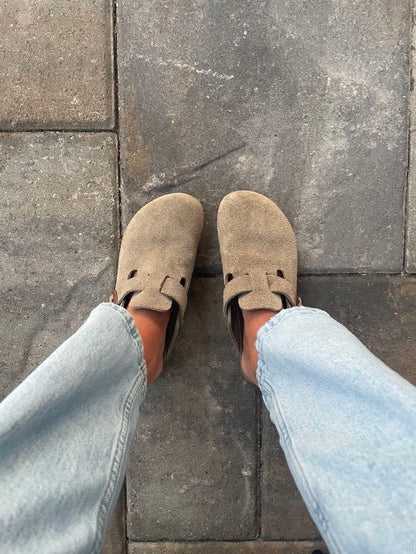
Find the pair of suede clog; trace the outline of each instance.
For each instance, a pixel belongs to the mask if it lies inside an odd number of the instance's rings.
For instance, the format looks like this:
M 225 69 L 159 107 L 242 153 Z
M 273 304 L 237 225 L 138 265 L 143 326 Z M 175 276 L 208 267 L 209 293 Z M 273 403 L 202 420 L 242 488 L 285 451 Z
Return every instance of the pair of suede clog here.
M 240 355 L 243 347 L 243 320 L 241 310 L 269 309 L 275 311 L 298 304 L 297 289 L 297 256 L 296 241 L 291 225 L 283 213 L 271 200 L 260 194 L 249 191 L 238 191 L 227 195 L 219 205 L 217 225 L 224 278 L 224 311 L 227 317 L 229 329 Z M 178 193 L 158 197 L 138 211 L 127 227 L 121 244 L 116 285 L 110 301 L 124 307 L 149 309 L 162 312 L 172 309 L 166 335 L 164 359 L 169 355 L 187 305 L 187 298 L 203 224 L 203 210 L 199 201 L 190 195 Z

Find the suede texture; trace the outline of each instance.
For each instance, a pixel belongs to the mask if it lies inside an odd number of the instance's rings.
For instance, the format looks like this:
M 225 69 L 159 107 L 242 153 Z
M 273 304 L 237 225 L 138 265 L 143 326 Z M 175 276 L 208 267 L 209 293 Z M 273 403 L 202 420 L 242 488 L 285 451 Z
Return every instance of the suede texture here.
M 168 343 L 173 343 L 179 324 L 179 318 L 182 322 L 187 303 L 187 296 L 194 267 L 197 250 L 203 226 L 203 210 L 199 201 L 190 195 L 179 193 L 175 193 L 162 196 L 150 202 L 137 212 L 125 230 L 120 249 L 116 286 L 110 301 L 125 307 L 127 303 L 133 309 L 149 309 L 161 312 L 167 311 L 173 307 L 172 313 L 175 320 L 170 322 L 171 331 Z
M 224 279 L 224 312 L 228 317 L 230 329 L 239 351 L 241 352 L 242 328 L 242 318 L 240 309 L 246 310 L 267 309 L 275 311 L 298 304 L 297 291 L 297 249 L 295 236 L 292 227 L 283 212 L 269 199 L 261 194 L 250 191 L 237 191 L 226 196 L 219 205 L 217 224 Z

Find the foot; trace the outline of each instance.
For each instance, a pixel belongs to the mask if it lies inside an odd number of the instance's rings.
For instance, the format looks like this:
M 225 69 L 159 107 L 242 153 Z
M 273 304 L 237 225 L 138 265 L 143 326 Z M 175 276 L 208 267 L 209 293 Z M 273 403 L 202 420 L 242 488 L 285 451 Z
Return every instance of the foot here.
M 279 312 L 263 309 L 256 310 L 242 310 L 244 325 L 243 348 L 240 362 L 242 372 L 246 379 L 257 386 L 256 371 L 258 363 L 258 354 L 255 345 L 258 330 L 270 319 Z
M 136 327 L 141 337 L 144 349 L 144 357 L 147 368 L 147 382 L 152 383 L 160 374 L 163 368 L 163 357 L 166 335 L 166 331 L 169 320 L 171 314 L 171 310 L 164 312 L 159 312 L 147 309 L 134 309 L 127 306 L 127 310 L 133 318 Z

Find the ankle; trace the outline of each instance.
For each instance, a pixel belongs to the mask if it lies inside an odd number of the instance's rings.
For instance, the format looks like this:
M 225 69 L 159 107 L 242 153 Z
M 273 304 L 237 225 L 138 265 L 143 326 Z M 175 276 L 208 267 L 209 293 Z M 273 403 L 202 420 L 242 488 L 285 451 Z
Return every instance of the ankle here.
M 170 310 L 166 312 L 158 312 L 153 310 L 143 309 L 135 309 L 128 307 L 127 310 L 133 318 L 136 328 L 140 335 L 142 341 L 144 353 L 144 358 L 147 368 L 147 382 L 152 383 L 160 374 L 163 368 L 163 357 L 166 335 L 166 329 L 171 314 Z
M 244 323 L 244 335 L 243 350 L 241 358 L 241 368 L 243 373 L 248 380 L 257 386 L 258 386 L 256 375 L 256 373 L 258 362 L 258 353 L 255 345 L 259 329 L 279 312 L 263 309 L 257 310 L 242 310 L 242 312 Z

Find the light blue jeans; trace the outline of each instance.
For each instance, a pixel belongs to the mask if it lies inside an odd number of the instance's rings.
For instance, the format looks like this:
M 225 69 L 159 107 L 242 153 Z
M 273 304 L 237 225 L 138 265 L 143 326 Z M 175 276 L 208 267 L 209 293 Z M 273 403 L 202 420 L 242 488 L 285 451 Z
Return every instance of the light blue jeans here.
M 259 360 L 257 375 L 263 397 L 277 430 L 293 476 L 308 508 L 331 552 L 355 554 L 414 553 L 416 541 L 416 389 L 371 354 L 355 337 L 323 311 L 299 307 L 281 311 L 259 331 L 257 345 Z M 97 307 L 82 327 L 44 362 L 0 404 L 0 552 L 9 554 L 96 553 L 102 549 L 106 529 L 124 478 L 129 447 L 137 425 L 139 409 L 146 393 L 146 372 L 141 341 L 130 316 L 123 308 L 107 303 Z

